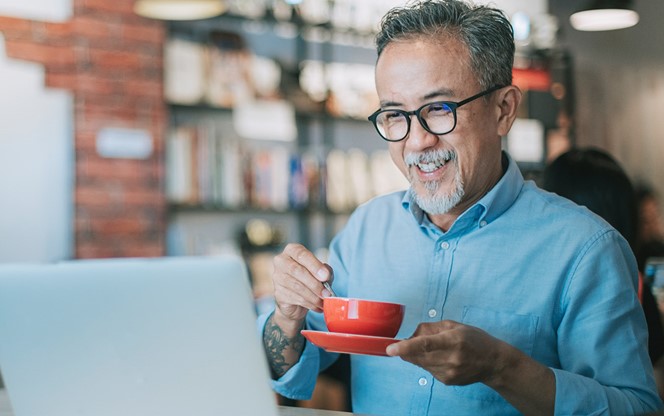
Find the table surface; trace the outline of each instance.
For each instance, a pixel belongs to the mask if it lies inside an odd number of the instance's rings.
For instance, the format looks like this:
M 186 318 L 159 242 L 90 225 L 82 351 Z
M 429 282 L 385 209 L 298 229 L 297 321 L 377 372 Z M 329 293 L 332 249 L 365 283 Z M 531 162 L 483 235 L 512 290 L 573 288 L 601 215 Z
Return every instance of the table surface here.
M 346 416 L 357 415 L 352 413 L 333 411 L 315 409 L 299 408 L 283 406 L 279 406 L 279 416 Z M 6 390 L 0 388 L 0 416 L 14 416 Z

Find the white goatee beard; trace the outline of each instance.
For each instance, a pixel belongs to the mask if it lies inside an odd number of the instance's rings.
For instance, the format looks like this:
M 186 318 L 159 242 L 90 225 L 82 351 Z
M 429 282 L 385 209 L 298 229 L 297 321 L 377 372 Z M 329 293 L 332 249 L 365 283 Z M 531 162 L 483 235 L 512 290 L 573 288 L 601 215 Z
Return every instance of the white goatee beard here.
M 446 158 L 447 162 L 455 164 L 456 171 L 453 185 L 453 189 L 451 193 L 442 195 L 438 194 L 441 181 L 437 180 L 433 181 L 420 182 L 418 183 L 424 187 L 424 191 L 413 186 L 416 180 L 411 174 L 409 177 L 415 201 L 420 208 L 428 214 L 433 215 L 445 214 L 457 205 L 461 200 L 464 195 L 464 188 L 459 169 L 456 165 L 456 155 L 450 152 L 438 151 L 416 157 L 413 155 L 406 156 L 406 162 L 410 165 L 416 164 L 419 161 L 430 161 L 439 158 Z

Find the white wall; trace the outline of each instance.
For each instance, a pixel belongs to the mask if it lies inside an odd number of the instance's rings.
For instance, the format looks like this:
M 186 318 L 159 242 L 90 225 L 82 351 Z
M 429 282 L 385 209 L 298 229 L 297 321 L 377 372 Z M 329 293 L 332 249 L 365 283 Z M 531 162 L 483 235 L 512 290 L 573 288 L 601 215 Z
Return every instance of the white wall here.
M 661 21 L 664 14 L 664 1 L 639 0 L 633 3 L 640 16 L 640 21 L 636 26 L 621 30 L 598 32 L 582 32 L 572 29 L 569 23 L 569 16 L 578 6 L 577 0 L 557 0 L 550 3 L 551 12 L 558 16 L 561 26 L 560 41 L 562 46 L 570 52 L 573 58 L 576 101 L 575 119 L 577 144 L 581 146 L 598 146 L 608 151 L 621 162 L 632 179 L 646 181 L 654 188 L 659 197 L 660 209 L 664 211 L 664 118 L 662 110 L 664 103 L 664 28 Z
M 68 20 L 71 16 L 73 11 L 72 4 L 72 0 L 0 0 L 0 15 L 5 16 L 19 17 L 27 19 L 49 21 L 58 22 Z
M 4 39 L 0 33 L 0 262 L 37 261 L 53 261 L 72 257 L 73 247 L 72 225 L 73 197 L 73 100 L 71 94 L 64 91 L 44 89 L 44 71 L 42 65 L 8 59 L 5 54 Z

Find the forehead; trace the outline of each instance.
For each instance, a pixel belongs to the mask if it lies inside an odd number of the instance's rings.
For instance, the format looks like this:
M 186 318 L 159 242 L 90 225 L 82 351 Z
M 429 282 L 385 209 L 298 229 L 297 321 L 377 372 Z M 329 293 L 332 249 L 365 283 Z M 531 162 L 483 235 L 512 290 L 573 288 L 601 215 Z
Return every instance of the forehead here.
M 386 99 L 385 95 L 406 94 L 411 96 L 419 94 L 428 94 L 433 90 L 449 90 L 451 94 L 467 89 L 474 89 L 477 83 L 470 64 L 470 57 L 468 47 L 454 36 L 445 37 L 418 37 L 394 41 L 386 46 L 376 64 L 376 84 L 378 93 L 381 99 Z

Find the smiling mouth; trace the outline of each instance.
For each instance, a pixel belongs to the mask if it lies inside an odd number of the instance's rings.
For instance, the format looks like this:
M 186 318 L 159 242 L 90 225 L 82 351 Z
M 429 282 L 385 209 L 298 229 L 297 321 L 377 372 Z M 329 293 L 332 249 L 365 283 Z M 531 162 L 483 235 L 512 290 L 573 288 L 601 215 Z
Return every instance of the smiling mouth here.
M 416 166 L 422 173 L 431 173 L 443 167 L 456 158 L 456 154 L 454 152 L 445 150 L 437 150 L 437 151 L 418 154 L 410 154 L 406 156 L 405 161 L 408 166 Z
M 447 162 L 448 161 L 435 161 L 437 162 L 421 163 L 416 164 L 416 165 L 419 169 L 425 173 L 430 173 L 444 166 Z

